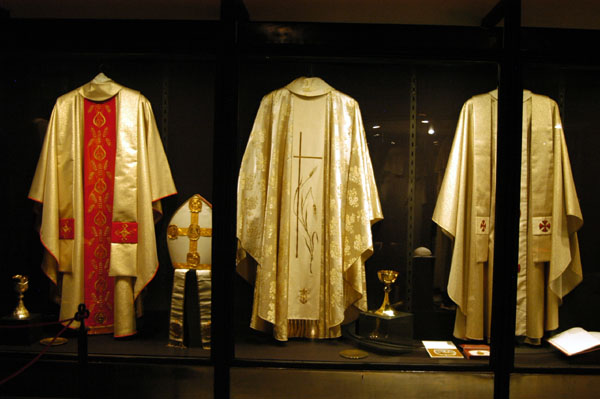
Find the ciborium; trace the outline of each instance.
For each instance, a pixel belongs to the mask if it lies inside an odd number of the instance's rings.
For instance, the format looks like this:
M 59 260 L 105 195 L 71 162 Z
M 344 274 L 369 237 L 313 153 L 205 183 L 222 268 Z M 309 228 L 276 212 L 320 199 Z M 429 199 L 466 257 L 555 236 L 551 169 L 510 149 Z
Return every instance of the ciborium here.
M 24 294 L 28 289 L 28 280 L 27 276 L 19 275 L 15 275 L 12 279 L 16 281 L 15 286 L 15 290 L 18 294 L 19 298 L 17 306 L 12 313 L 12 319 L 24 320 L 30 318 L 30 313 L 26 308 L 23 301 Z
M 373 312 L 378 315 L 393 317 L 399 315 L 399 312 L 391 306 L 389 298 L 389 293 L 391 290 L 391 285 L 395 282 L 397 278 L 399 273 L 393 270 L 379 270 L 377 274 L 379 279 L 384 285 L 384 297 L 383 302 L 379 309 Z

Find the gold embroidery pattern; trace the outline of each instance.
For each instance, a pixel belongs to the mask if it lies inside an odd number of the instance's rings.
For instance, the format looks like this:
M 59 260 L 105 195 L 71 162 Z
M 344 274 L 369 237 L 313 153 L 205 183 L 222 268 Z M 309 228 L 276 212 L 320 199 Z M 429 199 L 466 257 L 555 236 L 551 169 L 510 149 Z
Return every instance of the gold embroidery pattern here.
M 112 302 L 113 288 L 108 276 L 110 261 L 110 252 L 111 230 L 110 221 L 112 217 L 112 200 L 113 196 L 111 181 L 113 177 L 111 170 L 114 165 L 114 159 L 109 159 L 109 153 L 114 156 L 113 140 L 109 136 L 115 132 L 109 130 L 106 114 L 113 112 L 110 104 L 102 104 L 90 103 L 87 113 L 95 113 L 86 133 L 87 162 L 86 175 L 89 189 L 86 204 L 87 214 L 93 224 L 88 229 L 88 233 L 85 241 L 92 255 L 86 257 L 88 263 L 85 287 L 86 299 L 94 323 L 90 323 L 92 328 L 104 328 L 113 324 L 113 306 Z
M 127 240 L 127 237 L 133 233 L 127 230 L 127 226 L 124 224 L 122 228 L 122 230 L 118 231 L 116 234 L 121 237 L 123 241 Z
M 305 304 L 309 301 L 308 300 L 309 290 L 305 288 L 299 291 L 299 296 L 298 298 L 300 303 Z
M 62 239 L 74 239 L 74 219 L 72 218 L 64 218 L 59 220 L 59 238 Z
M 101 110 L 102 109 L 97 109 L 100 107 L 95 107 L 96 109 L 96 114 L 92 120 L 94 125 L 98 128 L 100 128 L 104 126 L 106 122 L 106 119 Z
M 317 210 L 311 186 L 308 190 L 302 191 L 303 188 L 311 179 L 319 167 L 314 167 L 309 173 L 305 180 L 302 176 L 302 159 L 322 159 L 322 157 L 312 156 L 307 156 L 302 154 L 302 132 L 299 132 L 299 140 L 298 154 L 293 157 L 298 159 L 298 179 L 297 186 L 294 193 L 294 201 L 296 205 L 294 209 L 294 214 L 296 217 L 296 251 L 295 255 L 298 259 L 299 241 L 299 230 L 301 224 L 305 246 L 310 254 L 309 271 L 312 275 L 312 266 L 314 255 L 315 246 L 319 241 L 319 236 L 317 231 L 310 231 L 308 217 L 310 208 L 315 216 Z M 309 205 L 312 201 L 312 207 Z

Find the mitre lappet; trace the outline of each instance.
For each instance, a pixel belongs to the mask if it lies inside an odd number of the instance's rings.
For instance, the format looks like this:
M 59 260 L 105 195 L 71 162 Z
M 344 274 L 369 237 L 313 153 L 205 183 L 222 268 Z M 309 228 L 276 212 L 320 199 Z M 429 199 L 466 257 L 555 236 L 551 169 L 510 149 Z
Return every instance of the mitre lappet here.
M 195 194 L 178 208 L 170 221 L 167 232 L 167 244 L 172 264 L 174 268 L 174 274 L 170 313 L 169 344 L 173 346 L 184 346 L 184 321 L 185 279 L 188 271 L 195 270 L 198 288 L 198 306 L 200 310 L 200 325 L 202 344 L 203 348 L 210 349 L 211 325 L 211 252 L 212 230 L 212 205 L 199 194 Z

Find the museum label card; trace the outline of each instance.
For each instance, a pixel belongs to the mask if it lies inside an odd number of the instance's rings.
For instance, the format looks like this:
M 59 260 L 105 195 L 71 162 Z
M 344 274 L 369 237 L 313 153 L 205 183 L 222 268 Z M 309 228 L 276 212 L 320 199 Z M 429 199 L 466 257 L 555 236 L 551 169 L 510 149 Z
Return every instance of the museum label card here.
M 453 342 L 449 341 L 426 341 L 422 341 L 424 346 L 431 358 L 463 358 L 463 356 Z

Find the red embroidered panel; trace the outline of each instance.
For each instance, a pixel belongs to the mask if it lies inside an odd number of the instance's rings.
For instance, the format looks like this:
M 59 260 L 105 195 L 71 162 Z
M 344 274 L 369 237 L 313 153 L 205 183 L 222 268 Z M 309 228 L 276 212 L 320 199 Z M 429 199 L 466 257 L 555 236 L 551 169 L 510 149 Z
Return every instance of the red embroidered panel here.
M 109 277 L 111 233 L 114 190 L 114 177 L 116 150 L 116 132 L 115 97 L 103 102 L 97 103 L 84 99 L 84 241 L 84 300 L 91 313 L 86 325 L 90 327 L 90 333 L 109 333 L 113 331 L 114 285 L 114 278 Z
M 112 236 L 111 241 L 114 243 L 138 243 L 138 226 L 137 222 L 118 222 L 112 221 Z
M 74 219 L 72 218 L 65 218 L 59 220 L 59 238 L 62 239 L 74 239 Z

